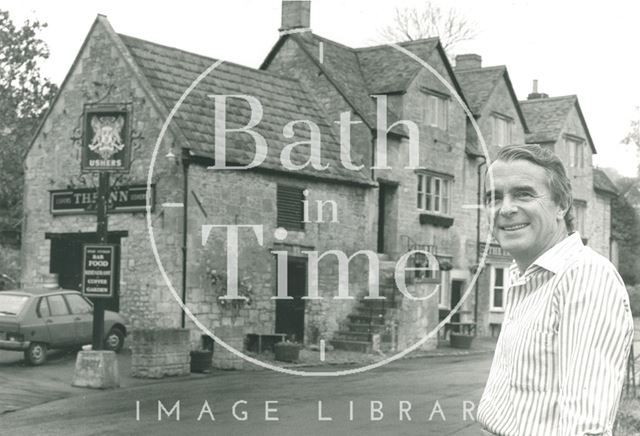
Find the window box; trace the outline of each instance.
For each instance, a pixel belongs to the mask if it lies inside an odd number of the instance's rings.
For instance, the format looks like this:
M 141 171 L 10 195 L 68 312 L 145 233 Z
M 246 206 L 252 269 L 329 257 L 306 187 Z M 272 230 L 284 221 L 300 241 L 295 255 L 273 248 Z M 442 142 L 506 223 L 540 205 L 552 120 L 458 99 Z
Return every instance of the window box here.
M 451 227 L 455 218 L 446 216 L 433 214 L 422 212 L 419 216 L 420 224 L 430 224 L 439 227 L 447 228 Z

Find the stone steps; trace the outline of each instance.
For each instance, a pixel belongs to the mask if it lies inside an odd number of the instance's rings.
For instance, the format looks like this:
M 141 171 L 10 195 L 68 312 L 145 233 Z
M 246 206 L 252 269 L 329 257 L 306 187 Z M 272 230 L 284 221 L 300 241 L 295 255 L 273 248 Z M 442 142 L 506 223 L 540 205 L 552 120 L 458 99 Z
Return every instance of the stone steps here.
M 330 343 L 337 349 L 368 353 L 372 352 L 373 346 L 372 338 L 374 334 L 380 335 L 381 343 L 381 348 L 389 348 L 391 339 L 385 321 L 389 314 L 389 309 L 396 309 L 396 290 L 394 276 L 395 262 L 389 259 L 388 255 L 379 255 L 380 262 L 379 279 L 379 295 L 386 299 L 365 299 L 366 294 L 361 296 L 351 312 L 346 318 L 346 322 L 342 323 L 340 329 L 336 332 Z

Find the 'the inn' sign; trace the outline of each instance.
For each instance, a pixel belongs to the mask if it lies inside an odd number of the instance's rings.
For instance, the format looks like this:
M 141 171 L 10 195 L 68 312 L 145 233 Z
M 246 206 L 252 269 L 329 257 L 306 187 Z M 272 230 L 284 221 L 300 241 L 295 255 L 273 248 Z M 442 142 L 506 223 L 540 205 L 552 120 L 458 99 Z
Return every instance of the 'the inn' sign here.
M 74 189 L 50 191 L 50 210 L 53 215 L 96 213 L 97 193 L 97 189 L 93 188 L 84 188 L 82 189 Z M 133 185 L 129 186 L 120 186 L 112 187 L 108 199 L 108 205 L 109 213 L 124 212 L 144 212 L 146 205 L 146 185 Z M 155 185 L 151 185 L 150 199 L 150 203 L 153 209 L 155 201 Z

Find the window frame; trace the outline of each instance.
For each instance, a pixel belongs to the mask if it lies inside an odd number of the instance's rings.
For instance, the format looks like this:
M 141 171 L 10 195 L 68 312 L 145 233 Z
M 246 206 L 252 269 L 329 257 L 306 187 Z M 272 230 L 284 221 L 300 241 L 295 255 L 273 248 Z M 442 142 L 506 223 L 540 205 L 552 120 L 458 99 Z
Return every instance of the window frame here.
M 506 292 L 510 285 L 509 266 L 501 265 L 491 265 L 490 270 L 490 311 L 495 312 L 504 312 L 505 306 L 505 300 Z M 496 273 L 498 269 L 503 270 L 503 279 L 502 286 L 498 287 L 502 292 L 502 306 L 495 306 L 495 293 L 496 287 L 495 283 L 496 279 Z
M 64 298 L 71 314 L 78 315 L 88 314 L 92 314 L 93 312 L 93 307 L 91 303 L 85 298 L 78 294 L 64 294 Z M 89 311 L 85 312 L 75 312 L 73 308 L 71 300 L 73 299 L 71 298 L 79 299 L 85 303 L 89 309 Z
M 569 168 L 583 169 L 587 167 L 586 162 L 586 140 L 583 138 L 577 136 L 565 134 L 563 138 L 564 143 L 568 153 L 569 159 Z
M 421 212 L 446 216 L 451 216 L 451 197 L 453 177 L 448 177 L 440 174 L 436 174 L 428 172 L 419 172 L 417 175 L 417 197 L 416 208 Z
M 47 298 L 47 296 L 42 296 L 44 297 L 40 297 L 36 308 L 36 313 L 39 319 L 40 318 L 46 318 L 51 316 L 51 314 Z M 47 314 L 43 316 L 42 309 L 43 303 L 46 307 Z
M 445 271 L 441 270 L 441 279 L 438 298 L 438 309 L 450 309 L 450 296 L 451 280 L 451 276 L 450 271 Z
M 72 313 L 63 294 L 54 294 L 46 296 L 49 309 L 49 316 L 52 317 L 56 317 L 67 316 L 72 315 Z M 49 300 L 56 297 L 59 297 L 62 301 L 66 309 L 67 313 L 61 314 L 54 314 L 52 309 L 52 305 Z
M 422 120 L 425 125 L 447 131 L 449 126 L 449 104 L 450 96 L 446 94 L 428 89 L 422 89 L 424 97 Z
M 513 143 L 513 136 L 514 122 L 513 118 L 497 113 L 491 113 L 492 123 L 492 144 L 500 148 L 509 145 Z M 503 143 L 499 143 L 498 138 L 499 136 L 503 141 Z

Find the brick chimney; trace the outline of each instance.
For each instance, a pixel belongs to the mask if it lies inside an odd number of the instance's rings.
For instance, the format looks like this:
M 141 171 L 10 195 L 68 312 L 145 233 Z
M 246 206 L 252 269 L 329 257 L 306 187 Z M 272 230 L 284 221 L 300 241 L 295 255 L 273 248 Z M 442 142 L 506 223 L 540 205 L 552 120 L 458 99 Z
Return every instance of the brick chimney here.
M 541 99 L 550 97 L 545 93 L 539 93 L 538 90 L 538 80 L 534 78 L 533 83 L 533 92 L 528 95 L 527 100 Z
M 282 18 L 280 32 L 285 32 L 297 29 L 308 29 L 310 26 L 310 12 L 311 0 L 282 0 Z
M 482 59 L 480 55 L 476 54 L 464 54 L 455 56 L 455 63 L 456 61 L 455 70 L 462 70 L 477 69 L 482 67 Z

